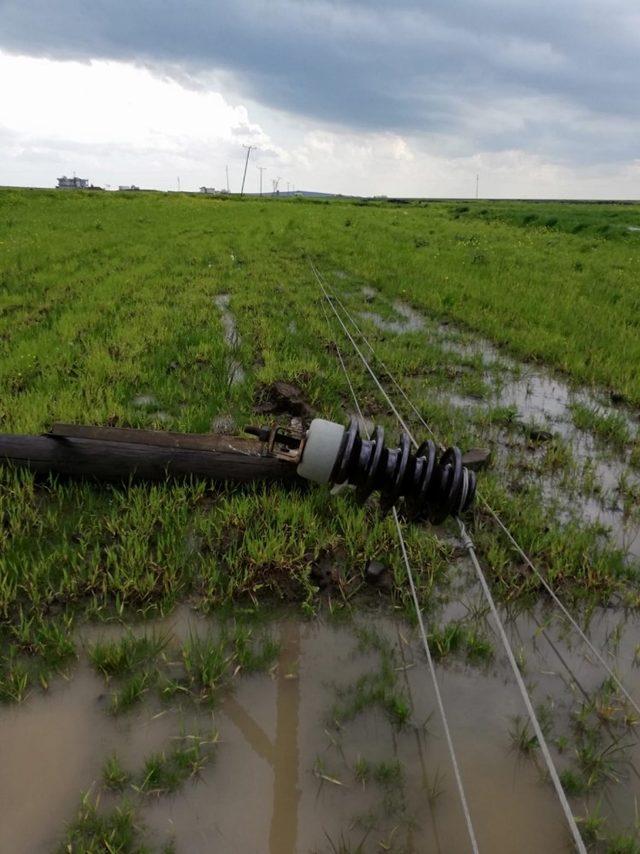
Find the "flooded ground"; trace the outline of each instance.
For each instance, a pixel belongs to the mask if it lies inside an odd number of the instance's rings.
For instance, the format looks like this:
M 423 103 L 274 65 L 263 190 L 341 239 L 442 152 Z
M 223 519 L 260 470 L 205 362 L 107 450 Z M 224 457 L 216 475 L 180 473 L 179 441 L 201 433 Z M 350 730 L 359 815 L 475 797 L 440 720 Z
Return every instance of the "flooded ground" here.
M 100 639 L 122 637 L 121 627 L 85 626 L 78 637 L 79 659 L 65 678 L 55 678 L 47 692 L 36 690 L 21 704 L 0 707 L 0 852 L 49 852 L 60 848 L 85 792 L 104 814 L 127 802 L 135 810 L 137 834 L 149 850 L 188 852 L 436 852 L 450 854 L 470 850 L 432 686 L 414 627 L 391 610 L 366 611 L 338 621 L 327 614 L 308 621 L 289 611 L 260 626 L 278 644 L 276 657 L 260 672 L 247 672 L 231 654 L 221 665 L 230 670 L 229 683 L 210 703 L 186 679 L 185 649 L 192 638 L 210 639 L 213 653 L 224 624 L 182 606 L 164 621 L 136 626 L 136 636 L 159 632 L 168 640 L 152 666 L 158 669 L 129 711 L 115 715 L 111 709 L 118 680 L 105 681 L 90 663 L 86 652 Z M 405 378 L 414 400 L 432 398 L 469 423 L 492 448 L 495 468 L 509 485 L 535 484 L 560 515 L 604 524 L 604 535 L 634 558 L 640 555 L 638 501 L 640 478 L 630 448 L 639 431 L 638 416 L 602 395 L 570 386 L 549 372 L 504 355 L 490 343 L 454 327 L 433 322 L 404 302 L 388 303 L 370 287 L 357 294 L 362 321 L 396 337 L 418 332 L 450 372 L 441 388 L 421 373 Z M 466 560 L 457 557 L 450 567 L 452 583 L 428 617 L 443 698 L 481 851 L 500 854 L 571 851 L 568 832 L 524 715 L 522 703 Z M 539 606 L 529 613 L 502 614 L 574 811 L 596 851 L 608 851 L 606 838 L 637 839 L 640 762 L 636 717 L 580 642 L 553 613 Z M 587 629 L 593 641 L 640 703 L 640 618 L 610 607 L 593 613 Z M 186 739 L 209 744 L 207 757 L 169 789 L 148 786 L 151 758 L 168 756 Z M 612 442 L 576 423 L 576 405 L 622 423 L 630 441 Z M 229 378 L 235 380 L 234 356 L 240 343 L 227 294 L 216 297 L 229 350 Z M 127 775 L 121 792 L 105 785 L 104 768 L 115 755 Z M 135 405 L 154 408 L 155 398 L 140 396 Z M 213 654 L 200 664 L 214 667 L 219 660 Z
M 360 318 L 371 321 L 379 330 L 400 334 L 407 332 L 416 331 L 423 329 L 425 325 L 422 315 L 409 305 L 397 299 L 393 304 L 393 310 L 399 316 L 398 319 L 385 319 L 381 315 L 374 312 L 360 312 Z M 375 301 L 375 291 L 371 288 L 364 287 L 363 290 L 363 296 L 366 302 L 371 303 Z
M 435 392 L 437 401 L 444 407 L 456 409 L 478 422 L 485 421 L 481 439 L 492 446 L 495 465 L 508 477 L 517 476 L 519 484 L 528 483 L 538 485 L 545 500 L 557 504 L 558 515 L 565 520 L 576 519 L 602 526 L 605 536 L 633 560 L 640 558 L 640 419 L 637 413 L 614 402 L 605 394 L 573 386 L 539 366 L 521 362 L 502 352 L 492 343 L 449 324 L 432 321 L 404 303 L 390 302 L 367 286 L 364 300 L 369 308 L 380 306 L 385 316 L 371 310 L 357 312 L 359 317 L 383 332 L 399 335 L 422 330 L 430 346 L 438 348 L 454 376 Z M 422 386 L 419 376 L 404 381 L 414 399 L 432 392 L 430 386 Z M 581 427 L 580 416 L 593 422 L 593 430 Z
M 241 342 L 236 323 L 235 317 L 229 309 L 230 298 L 230 294 L 219 294 L 214 299 L 215 306 L 219 309 L 224 333 L 224 339 L 229 349 L 230 353 L 227 369 L 229 383 L 232 385 L 241 382 L 245 379 L 245 372 L 236 355 Z
M 267 673 L 238 676 L 213 707 L 184 700 L 165 703 L 150 691 L 134 711 L 115 717 L 108 711 L 109 686 L 94 673 L 83 655 L 68 679 L 55 682 L 47 694 L 35 694 L 21 705 L 0 709 L 0 804 L 0 851 L 43 852 L 55 850 L 87 789 L 108 809 L 127 798 L 133 804 L 147 844 L 155 851 L 172 842 L 177 852 L 372 852 L 466 852 L 469 847 L 428 672 L 414 629 L 390 612 L 364 613 L 343 624 L 324 618 L 306 621 L 284 613 L 267 628 L 280 645 L 277 660 Z M 523 748 L 516 718 L 524 713 L 514 681 L 483 617 L 475 617 L 474 627 L 493 645 L 493 653 L 472 664 L 462 650 L 438 666 L 439 678 L 481 851 L 497 854 L 571 850 L 559 807 L 534 749 Z M 576 720 L 584 716 L 582 691 L 594 698 L 604 676 L 571 635 L 542 611 L 510 621 L 509 632 L 561 769 L 574 768 L 580 744 Z M 121 795 L 103 791 L 102 768 L 114 751 L 135 780 L 150 753 L 169 750 L 179 736 L 218 732 L 213 759 L 173 794 L 143 794 L 130 785 Z M 609 830 L 623 832 L 633 827 L 640 786 L 632 763 L 640 763 L 633 727 L 620 730 L 602 717 L 598 743 L 604 750 L 612 734 L 624 742 L 625 750 L 612 754 L 611 774 L 593 784 L 588 796 L 573 797 L 572 806 L 578 816 L 599 803 Z M 590 633 L 640 700 L 640 671 L 635 667 L 640 623 L 606 611 L 592 617 Z M 170 631 L 169 663 L 186 637 L 209 632 L 217 624 L 182 607 L 172 618 L 135 632 Z M 474 590 L 461 582 L 459 594 L 439 618 L 448 620 L 477 611 Z M 117 629 L 88 628 L 83 643 L 117 633 Z

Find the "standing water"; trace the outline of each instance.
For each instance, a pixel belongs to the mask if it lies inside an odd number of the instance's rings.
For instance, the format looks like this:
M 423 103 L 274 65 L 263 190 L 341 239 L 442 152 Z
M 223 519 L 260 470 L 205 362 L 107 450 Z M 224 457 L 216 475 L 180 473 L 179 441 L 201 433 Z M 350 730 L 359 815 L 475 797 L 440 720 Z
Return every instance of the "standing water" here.
M 468 851 L 468 839 L 424 657 L 412 627 L 389 614 L 375 612 L 345 624 L 283 616 L 268 629 L 279 644 L 278 658 L 269 672 L 237 677 L 212 707 L 186 699 L 166 704 L 150 692 L 136 710 L 116 717 L 109 712 L 107 690 L 83 658 L 69 680 L 59 680 L 46 695 L 34 695 L 21 705 L 0 710 L 0 800 L 4 819 L 0 825 L 0 851 L 46 852 L 59 844 L 85 790 L 100 794 L 103 763 L 115 752 L 136 781 L 149 754 L 169 749 L 178 737 L 215 728 L 219 734 L 212 761 L 173 794 L 144 794 L 130 786 L 123 796 L 103 792 L 101 806 L 110 807 L 126 796 L 135 807 L 145 840 L 156 851 L 172 839 L 177 852 L 268 852 L 272 854 L 343 851 L 431 851 L 449 854 Z M 524 713 L 512 678 L 494 643 L 494 649 L 473 665 L 460 653 L 438 666 L 441 689 L 481 850 L 498 854 L 568 850 L 568 834 L 557 802 L 533 747 L 518 733 Z M 571 720 L 582 700 L 540 632 L 543 614 L 518 617 L 509 630 L 537 704 L 544 707 L 548 737 L 561 770 L 575 765 Z M 622 829 L 634 823 L 633 803 L 640 789 L 628 763 L 640 759 L 633 745 L 615 768 L 621 782 L 606 781 L 589 795 L 572 799 L 578 816 L 605 795 L 611 827 Z M 613 631 L 620 617 L 605 611 L 593 624 L 593 631 L 603 649 L 615 634 L 612 658 L 638 697 L 640 678 L 633 666 L 638 623 Z M 547 629 L 585 692 L 592 694 L 603 682 L 602 674 L 556 626 Z M 169 658 L 178 660 L 178 646 L 188 636 L 216 624 L 183 610 L 155 628 L 171 634 Z M 481 617 L 475 629 L 487 632 Z

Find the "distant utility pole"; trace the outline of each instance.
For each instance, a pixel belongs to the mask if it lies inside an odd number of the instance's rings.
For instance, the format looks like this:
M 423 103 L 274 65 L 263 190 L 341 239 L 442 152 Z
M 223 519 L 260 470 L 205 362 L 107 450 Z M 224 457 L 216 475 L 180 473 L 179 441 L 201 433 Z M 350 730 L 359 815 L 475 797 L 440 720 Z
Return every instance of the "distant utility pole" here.
M 277 177 L 277 178 L 272 180 L 273 190 L 273 194 L 275 194 L 279 192 L 279 182 L 282 180 L 281 177 Z
M 476 177 L 476 196 L 475 194 L 476 200 L 479 198 L 479 174 L 477 174 Z
M 258 166 L 257 169 L 258 169 L 260 173 L 259 186 L 259 190 L 261 197 L 263 194 L 263 173 L 266 167 Z
M 227 193 L 229 193 L 229 168 L 227 164 L 226 169 L 226 185 Z
M 177 184 L 178 192 L 180 192 L 180 178 L 178 175 L 177 180 Z
M 244 194 L 244 190 L 246 175 L 250 154 L 252 150 L 257 146 L 247 145 L 243 145 L 244 148 L 246 148 L 247 152 L 244 169 L 240 195 L 242 196 Z

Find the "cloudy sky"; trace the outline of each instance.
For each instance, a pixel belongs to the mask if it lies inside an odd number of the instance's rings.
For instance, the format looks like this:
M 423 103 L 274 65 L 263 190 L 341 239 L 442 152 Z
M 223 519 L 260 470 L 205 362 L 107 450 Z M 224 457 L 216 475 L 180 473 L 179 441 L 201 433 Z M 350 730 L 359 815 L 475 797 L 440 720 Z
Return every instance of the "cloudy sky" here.
M 228 164 L 231 190 L 239 190 L 245 143 L 258 146 L 248 171 L 247 189 L 256 192 L 262 165 L 265 191 L 280 176 L 280 186 L 359 194 L 473 196 L 477 173 L 482 196 L 640 198 L 640 3 L 636 0 L 260 0 L 31 0 L 0 0 L 0 184 L 54 186 L 57 175 L 76 173 L 101 185 L 135 184 L 166 189 L 224 186 Z

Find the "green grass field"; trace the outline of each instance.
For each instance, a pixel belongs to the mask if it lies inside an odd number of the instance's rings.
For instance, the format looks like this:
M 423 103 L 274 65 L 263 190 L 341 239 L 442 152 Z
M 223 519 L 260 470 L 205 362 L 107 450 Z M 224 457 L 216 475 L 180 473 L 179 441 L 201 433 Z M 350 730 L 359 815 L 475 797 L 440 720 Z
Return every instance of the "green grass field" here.
M 0 431 L 37 433 L 59 421 L 206 432 L 221 414 L 241 426 L 265 420 L 252 411 L 264 388 L 279 378 L 298 384 L 317 413 L 343 421 L 352 408 L 310 265 L 312 260 L 355 312 L 366 309 L 359 292 L 364 285 L 378 290 L 381 314 L 393 315 L 392 301 L 399 297 L 431 321 L 458 326 L 461 340 L 479 333 L 519 360 L 541 364 L 572 382 L 613 395 L 632 411 L 640 405 L 640 232 L 640 211 L 634 206 L 506 203 L 390 203 L 236 200 L 181 195 L 1 190 L 0 195 Z M 382 555 L 392 566 L 397 604 L 408 602 L 391 520 L 381 518 L 375 506 L 359 509 L 348 496 L 329 499 L 319 488 L 302 493 L 261 486 L 239 489 L 190 484 L 114 487 L 51 480 L 39 484 L 28 474 L 5 467 L 0 474 L 0 607 L 5 653 L 0 679 L 0 696 L 13 700 L 69 660 L 68 628 L 81 616 L 101 618 L 162 613 L 187 596 L 207 609 L 235 600 L 252 606 L 278 598 L 293 599 L 312 611 L 319 599 L 311 570 L 326 555 L 340 563 L 344 579 L 337 604 L 354 602 L 367 559 Z M 586 518 L 567 518 L 561 505 L 571 490 L 598 495 L 597 477 L 558 436 L 540 453 L 524 462 L 522 448 L 481 477 L 482 488 L 542 568 L 569 597 L 637 604 L 637 563 Z M 382 353 L 443 439 L 465 447 L 522 435 L 513 412 L 492 406 L 474 414 L 447 406 L 448 391 L 482 399 L 501 381 L 498 369 L 445 348 L 424 329 L 393 337 L 366 325 Z M 479 510 L 472 524 L 490 578 L 505 599 L 537 596 L 537 583 L 519 571 L 517 558 Z M 454 546 L 415 526 L 408 531 L 408 545 L 419 574 L 421 599 L 430 608 L 436 583 L 446 590 Z M 595 410 L 575 409 L 578 426 L 600 438 L 603 454 L 625 451 L 631 472 L 640 459 L 638 436 Z M 356 360 L 348 353 L 348 363 L 366 412 L 394 425 Z M 215 297 L 226 293 L 241 341 L 233 354 L 226 341 Z M 632 480 L 624 480 L 615 494 L 633 516 L 639 496 Z M 541 494 L 537 481 L 544 476 L 563 487 L 558 499 Z M 227 379 L 235 361 L 243 366 L 245 377 L 234 384 Z

